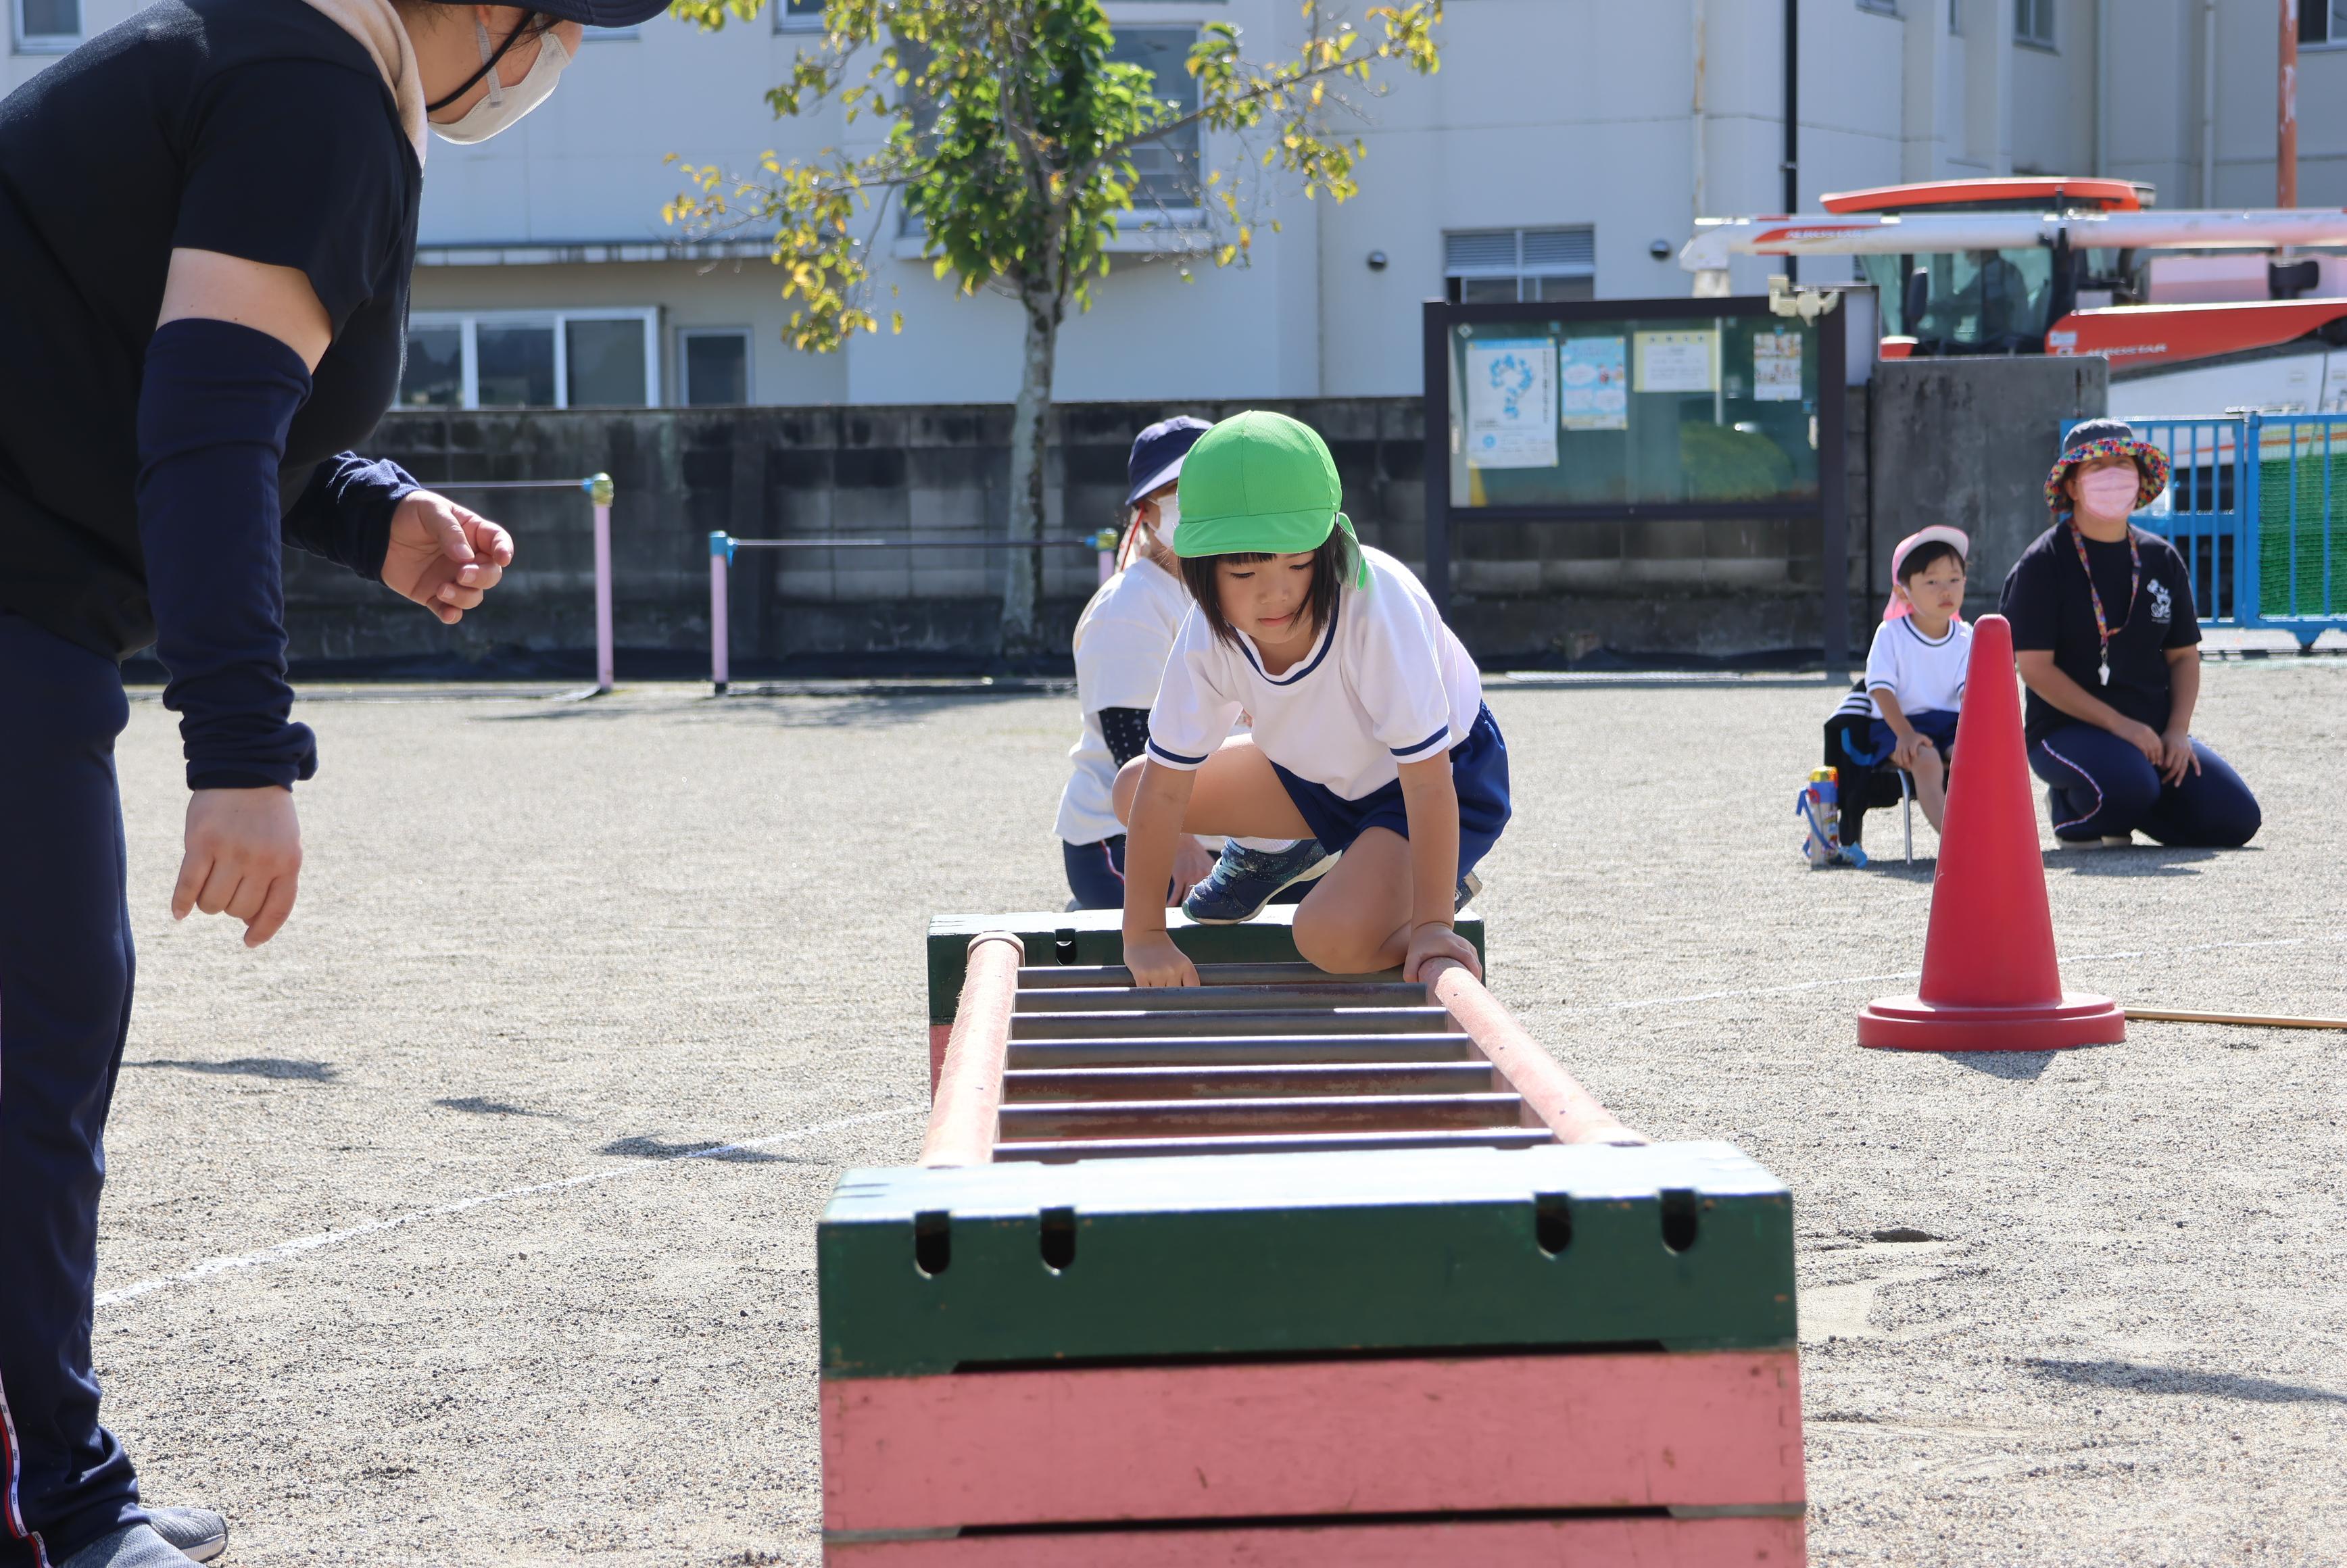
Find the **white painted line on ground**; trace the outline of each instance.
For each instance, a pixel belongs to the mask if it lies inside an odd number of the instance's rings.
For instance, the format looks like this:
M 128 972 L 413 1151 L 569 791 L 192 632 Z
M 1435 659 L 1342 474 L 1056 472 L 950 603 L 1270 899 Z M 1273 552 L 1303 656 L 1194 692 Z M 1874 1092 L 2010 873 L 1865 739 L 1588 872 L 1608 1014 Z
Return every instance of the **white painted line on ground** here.
M 208 1259 L 179 1273 L 142 1280 L 97 1296 L 95 1305 L 101 1308 L 125 1303 L 172 1286 L 198 1282 L 220 1274 L 260 1267 L 346 1241 L 396 1229 L 422 1221 L 457 1214 L 480 1207 L 646 1173 L 676 1163 L 713 1158 L 928 1111 L 924 1105 L 897 1107 L 687 1153 L 666 1155 L 552 1181 L 480 1194 L 338 1230 L 311 1235 L 244 1255 Z
M 1768 987 L 1729 989 L 1568 1007 L 1561 1009 L 1569 1016 L 1688 1005 L 1717 1000 L 1758 998 L 1830 988 L 1921 979 L 1921 970 L 1851 976 L 1839 976 Z M 2168 948 L 2073 955 L 2058 959 L 2063 966 L 2178 955 L 2223 949 L 2261 948 L 2347 942 L 2347 934 L 2327 934 L 2322 936 L 2200 943 Z

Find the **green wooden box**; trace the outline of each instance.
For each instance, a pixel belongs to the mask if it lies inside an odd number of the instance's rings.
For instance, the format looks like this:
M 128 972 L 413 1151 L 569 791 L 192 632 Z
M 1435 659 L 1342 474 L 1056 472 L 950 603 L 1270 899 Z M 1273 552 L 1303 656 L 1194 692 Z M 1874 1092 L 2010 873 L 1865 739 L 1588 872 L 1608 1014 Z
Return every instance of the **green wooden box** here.
M 905 1376 L 989 1368 L 1350 1352 L 1407 1353 L 1569 1348 L 1730 1348 L 1790 1345 L 1796 1340 L 1792 1205 L 1788 1187 L 1728 1143 L 1693 1143 L 1638 1147 L 1545 1145 L 1527 1149 L 1291 1153 L 852 1171 L 843 1177 L 818 1230 L 823 1377 Z

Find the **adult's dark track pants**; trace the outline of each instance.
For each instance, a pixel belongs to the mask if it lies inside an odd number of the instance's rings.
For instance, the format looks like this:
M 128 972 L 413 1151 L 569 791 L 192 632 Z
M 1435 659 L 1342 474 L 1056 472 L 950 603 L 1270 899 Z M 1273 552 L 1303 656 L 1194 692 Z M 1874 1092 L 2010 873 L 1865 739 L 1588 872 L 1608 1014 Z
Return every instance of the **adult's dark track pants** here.
M 122 1056 L 132 992 L 133 956 L 125 895 L 125 851 L 113 749 L 128 714 L 117 665 L 12 615 L 0 613 L 0 1563 L 51 1565 L 121 1524 L 141 1519 L 134 1471 L 119 1442 L 100 1425 L 91 1350 L 97 1211 L 104 1172 L 103 1132 Z
M 2239 774 L 2213 749 L 2196 740 L 2191 743 L 2200 768 L 2187 771 L 2181 782 L 2169 784 L 2135 745 L 2096 726 L 2074 723 L 2047 735 L 2028 748 L 2032 770 L 2051 787 L 2052 821 L 2057 838 L 2083 840 L 2138 831 L 2169 846 L 2238 847 L 2249 842 L 2261 825 L 2261 809 Z

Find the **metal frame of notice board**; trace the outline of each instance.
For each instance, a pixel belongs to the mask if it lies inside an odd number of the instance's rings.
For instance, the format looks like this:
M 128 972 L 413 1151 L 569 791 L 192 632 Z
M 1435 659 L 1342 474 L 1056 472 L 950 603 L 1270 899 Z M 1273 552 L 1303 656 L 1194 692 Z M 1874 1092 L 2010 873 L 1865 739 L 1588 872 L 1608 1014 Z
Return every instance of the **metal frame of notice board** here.
M 1641 329 L 1704 325 L 1773 315 L 1766 296 L 1458 304 L 1432 299 L 1423 303 L 1426 584 L 1440 611 L 1449 617 L 1453 524 L 1457 522 L 1569 524 L 1580 522 L 1659 520 L 1747 520 L 1816 517 L 1821 525 L 1822 632 L 1824 661 L 1829 673 L 1842 675 L 1849 668 L 1848 524 L 1846 497 L 1849 311 L 1833 308 L 1817 318 L 1817 483 L 1815 498 L 1674 501 L 1624 500 L 1583 504 L 1483 505 L 1454 507 L 1451 502 L 1450 338 L 1460 325 L 1556 323 L 1565 332 L 1580 322 L 1635 323 Z

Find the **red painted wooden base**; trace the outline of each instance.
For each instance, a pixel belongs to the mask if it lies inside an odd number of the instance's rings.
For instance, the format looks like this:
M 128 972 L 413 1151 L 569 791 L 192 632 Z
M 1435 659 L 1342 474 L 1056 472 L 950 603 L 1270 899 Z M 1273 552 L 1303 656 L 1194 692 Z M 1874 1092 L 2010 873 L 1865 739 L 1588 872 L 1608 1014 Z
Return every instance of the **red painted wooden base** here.
M 1789 1348 L 1758 1351 L 1502 1356 L 1456 1359 L 1399 1358 L 999 1372 L 825 1381 L 821 1395 L 825 1523 L 828 1532 L 870 1532 L 1102 1522 L 1693 1506 L 1795 1505 L 1804 1500 L 1797 1352 Z
M 929 1081 L 930 1091 L 934 1100 L 941 1072 L 944 1058 L 952 1030 L 951 1022 L 944 1023 L 932 1023 L 929 1027 Z
M 1796 1568 L 1805 1562 L 1804 1526 L 1799 1518 L 1631 1518 L 1076 1532 L 960 1537 L 937 1540 L 826 1543 L 824 1562 L 834 1568 Z

